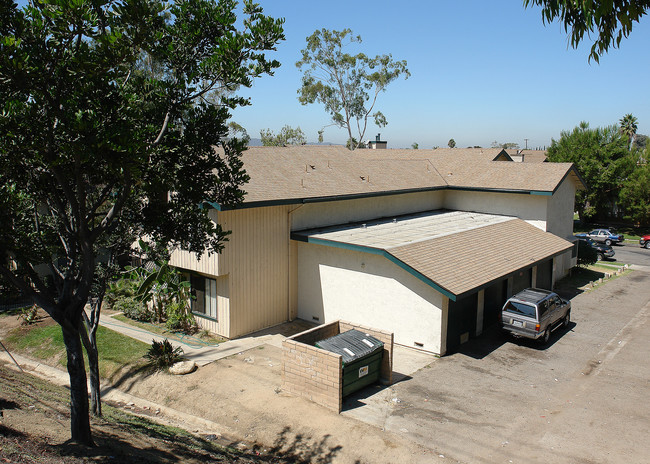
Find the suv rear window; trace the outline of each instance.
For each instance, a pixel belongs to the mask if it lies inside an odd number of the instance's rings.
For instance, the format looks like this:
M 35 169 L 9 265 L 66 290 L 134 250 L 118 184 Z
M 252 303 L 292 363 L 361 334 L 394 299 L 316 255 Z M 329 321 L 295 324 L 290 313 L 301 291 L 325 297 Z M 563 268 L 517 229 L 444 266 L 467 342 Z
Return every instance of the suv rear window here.
M 519 302 L 513 301 L 508 301 L 505 307 L 504 306 L 504 311 L 516 314 L 521 315 L 535 319 L 536 317 L 536 310 L 535 306 Z

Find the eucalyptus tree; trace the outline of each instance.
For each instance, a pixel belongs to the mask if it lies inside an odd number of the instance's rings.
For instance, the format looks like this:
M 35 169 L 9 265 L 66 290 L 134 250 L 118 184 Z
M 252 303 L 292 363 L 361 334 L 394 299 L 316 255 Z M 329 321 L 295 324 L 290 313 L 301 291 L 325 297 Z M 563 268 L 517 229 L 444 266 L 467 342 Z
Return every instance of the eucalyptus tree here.
M 263 146 L 277 146 L 298 145 L 302 145 L 306 144 L 305 134 L 299 126 L 295 129 L 288 125 L 284 125 L 277 135 L 269 129 L 262 129 L 260 132 L 261 141 Z
M 253 79 L 272 72 L 280 63 L 265 56 L 283 37 L 282 20 L 266 17 L 259 6 L 247 0 L 240 9 L 235 0 L 33 0 L 21 10 L 13 0 L 0 0 L 0 222 L 0 274 L 47 312 L 62 328 L 71 387 L 71 434 L 74 441 L 92 445 L 85 369 L 80 335 L 85 306 L 94 286 L 106 281 L 96 272 L 103 246 L 120 242 L 115 238 L 145 236 L 164 245 L 179 246 L 196 253 L 221 251 L 227 233 L 209 219 L 207 210 L 197 207 L 206 200 L 233 205 L 241 200 L 246 177 L 240 157 L 244 142 L 228 136 L 230 109 L 250 103 L 235 94 L 240 86 L 251 86 Z M 155 63 L 155 73 L 145 63 Z
M 372 58 L 362 53 L 354 55 L 344 52 L 345 48 L 353 44 L 362 42 L 360 35 L 355 37 L 349 28 L 341 31 L 322 29 L 316 31 L 307 38 L 307 47 L 301 51 L 303 57 L 295 64 L 300 70 L 304 68 L 298 100 L 304 105 L 318 102 L 324 105 L 326 111 L 331 117 L 331 125 L 346 129 L 348 136 L 347 147 L 354 151 L 363 141 L 370 118 L 378 127 L 387 126 L 387 118 L 375 106 L 379 93 L 385 91 L 388 85 L 403 75 L 407 79 L 410 75 L 405 60 L 395 61 L 390 54 L 378 55 Z M 323 130 L 319 134 L 319 142 L 323 141 Z

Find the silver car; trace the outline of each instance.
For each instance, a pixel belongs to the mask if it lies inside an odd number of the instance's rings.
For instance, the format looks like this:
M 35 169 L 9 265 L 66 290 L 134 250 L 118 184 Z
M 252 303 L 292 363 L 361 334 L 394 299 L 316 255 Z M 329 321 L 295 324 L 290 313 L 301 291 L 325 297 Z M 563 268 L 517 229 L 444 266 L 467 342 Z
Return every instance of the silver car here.
M 571 302 L 561 298 L 555 293 L 548 290 L 533 288 L 529 288 L 518 293 L 506 301 L 501 313 L 501 325 L 504 330 L 516 336 L 534 339 L 541 339 L 545 345 L 549 340 L 552 331 L 561 326 L 567 327 L 570 321 Z

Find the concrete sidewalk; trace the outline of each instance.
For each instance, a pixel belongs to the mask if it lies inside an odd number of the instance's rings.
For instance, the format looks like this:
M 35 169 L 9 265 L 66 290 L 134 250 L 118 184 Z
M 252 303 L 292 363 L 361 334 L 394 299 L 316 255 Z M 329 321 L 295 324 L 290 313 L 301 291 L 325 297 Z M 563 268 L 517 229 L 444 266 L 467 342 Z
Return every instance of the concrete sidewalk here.
M 281 348 L 285 336 L 278 329 L 277 333 L 272 333 L 267 330 L 263 332 L 213 345 L 198 346 L 199 344 L 188 341 L 186 342 L 173 339 L 169 339 L 173 346 L 180 346 L 184 352 L 183 357 L 196 362 L 198 366 L 203 366 L 214 361 L 263 345 L 268 344 Z M 167 337 L 152 333 L 119 320 L 109 315 L 101 314 L 100 319 L 100 325 L 127 336 L 141 341 L 150 345 L 153 340 L 162 341 Z

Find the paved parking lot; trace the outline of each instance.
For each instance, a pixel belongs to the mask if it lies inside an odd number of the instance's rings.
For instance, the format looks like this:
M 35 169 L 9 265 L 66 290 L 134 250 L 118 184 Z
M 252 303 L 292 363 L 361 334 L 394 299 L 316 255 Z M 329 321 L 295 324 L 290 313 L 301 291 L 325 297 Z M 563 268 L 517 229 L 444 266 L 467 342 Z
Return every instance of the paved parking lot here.
M 555 331 L 547 348 L 532 342 L 509 339 L 494 331 L 465 345 L 461 352 L 437 360 L 408 379 L 361 401 L 370 405 L 361 407 L 350 406 L 345 413 L 404 436 L 457 462 L 514 463 L 542 462 L 583 463 L 606 462 L 616 463 L 650 462 L 650 434 L 650 346 L 647 342 L 650 329 L 650 273 L 636 271 L 573 299 L 572 323 L 568 328 Z

